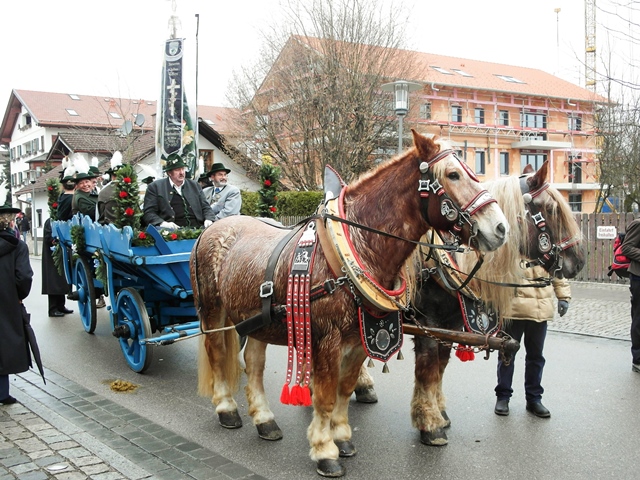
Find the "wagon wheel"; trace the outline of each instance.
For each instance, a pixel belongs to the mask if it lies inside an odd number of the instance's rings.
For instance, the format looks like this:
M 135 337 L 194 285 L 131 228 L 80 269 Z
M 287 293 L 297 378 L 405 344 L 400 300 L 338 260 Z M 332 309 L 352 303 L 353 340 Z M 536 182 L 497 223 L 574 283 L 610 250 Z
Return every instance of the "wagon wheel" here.
M 76 260 L 74 267 L 74 275 L 78 298 L 77 299 L 81 320 L 84 328 L 87 333 L 93 333 L 96 327 L 97 314 L 96 313 L 96 297 L 94 283 L 93 272 L 84 258 L 80 257 Z
M 151 364 L 153 350 L 145 344 L 141 344 L 139 340 L 151 338 L 151 329 L 148 314 L 142 297 L 135 288 L 128 287 L 120 290 L 117 296 L 116 307 L 112 316 L 114 323 L 114 334 L 118 339 L 126 361 L 131 369 L 138 373 L 143 373 Z

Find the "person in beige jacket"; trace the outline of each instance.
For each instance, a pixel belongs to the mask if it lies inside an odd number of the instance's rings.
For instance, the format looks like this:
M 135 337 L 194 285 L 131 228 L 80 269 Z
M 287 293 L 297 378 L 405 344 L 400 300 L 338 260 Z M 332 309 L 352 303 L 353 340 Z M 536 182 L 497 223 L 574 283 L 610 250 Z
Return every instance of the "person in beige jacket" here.
M 544 287 L 523 287 L 515 288 L 515 295 L 508 311 L 502 316 L 507 320 L 503 330 L 520 343 L 524 335 L 525 361 L 525 387 L 526 409 L 538 417 L 545 418 L 550 417 L 550 412 L 541 402 L 544 390 L 541 384 L 543 370 L 545 363 L 543 351 L 547 330 L 547 322 L 553 319 L 555 311 L 554 302 L 554 295 L 558 301 L 557 311 L 561 317 L 567 312 L 571 295 L 570 285 L 567 280 L 554 278 L 551 285 Z M 495 389 L 497 400 L 494 412 L 498 415 L 505 416 L 509 414 L 509 401 L 513 393 L 512 384 L 514 369 L 515 357 L 507 367 L 499 358 L 497 370 L 497 385 Z M 529 279 L 548 277 L 548 273 L 540 265 L 526 270 L 525 276 Z

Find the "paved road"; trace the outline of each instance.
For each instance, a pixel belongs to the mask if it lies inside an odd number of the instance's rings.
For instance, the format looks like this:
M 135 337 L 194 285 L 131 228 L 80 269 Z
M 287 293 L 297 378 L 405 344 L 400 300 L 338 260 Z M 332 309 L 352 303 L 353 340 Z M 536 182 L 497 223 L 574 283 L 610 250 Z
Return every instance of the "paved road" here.
M 0 407 L 0 478 L 118 479 L 179 478 L 225 479 L 230 478 L 317 479 L 313 462 L 307 456 L 306 428 L 310 420 L 310 409 L 283 406 L 277 402 L 287 350 L 270 347 L 265 379 L 273 409 L 286 437 L 282 441 L 271 443 L 259 440 L 248 418 L 243 395 L 237 395 L 245 427 L 233 432 L 218 426 L 210 401 L 196 396 L 195 342 L 190 340 L 168 347 L 159 347 L 149 372 L 140 376 L 128 370 L 108 327 L 107 311 L 101 311 L 95 336 L 83 332 L 76 314 L 58 320 L 44 317 L 46 298 L 38 295 L 40 287 L 37 281 L 28 303 L 48 370 L 46 386 L 32 373 L 12 377 L 12 391 L 22 404 Z M 404 349 L 406 361 L 390 361 L 391 374 L 382 375 L 378 363 L 374 373 L 381 402 L 375 405 L 352 404 L 349 415 L 359 455 L 345 461 L 348 479 L 436 478 L 525 479 L 631 478 L 636 476 L 637 435 L 640 425 L 636 402 L 640 392 L 640 375 L 631 372 L 628 333 L 629 304 L 627 287 L 572 283 L 574 296 L 568 315 L 551 323 L 546 350 L 548 364 L 545 374 L 545 403 L 553 413 L 550 420 L 537 419 L 525 411 L 521 384 L 516 383 L 511 416 L 503 418 L 493 415 L 495 371 L 495 358 L 465 363 L 453 359 L 444 381 L 452 423 L 449 446 L 433 449 L 420 444 L 418 434 L 410 425 L 409 402 L 412 390 L 412 356 L 409 342 Z M 107 382 L 116 378 L 130 381 L 140 386 L 133 394 L 111 392 Z M 65 470 L 55 475 L 45 467 L 53 465 L 67 466 Z M 522 360 L 516 361 L 516 378 L 522 379 Z M 33 260 L 34 270 L 39 271 L 39 260 Z

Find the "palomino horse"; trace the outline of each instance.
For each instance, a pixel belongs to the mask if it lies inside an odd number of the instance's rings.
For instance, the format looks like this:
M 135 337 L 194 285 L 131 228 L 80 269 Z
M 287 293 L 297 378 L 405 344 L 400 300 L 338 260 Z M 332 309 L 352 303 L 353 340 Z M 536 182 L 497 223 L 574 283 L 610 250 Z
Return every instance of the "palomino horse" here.
M 514 288 L 503 284 L 523 284 L 521 257 L 528 258 L 531 264 L 542 265 L 552 276 L 574 278 L 585 264 L 585 253 L 580 230 L 568 205 L 559 192 L 547 183 L 548 161 L 535 174 L 529 173 L 520 177 L 509 177 L 484 184 L 496 199 L 507 217 L 511 227 L 508 243 L 498 251 L 486 254 L 483 264 L 470 284 L 473 291 L 484 303 L 499 311 L 512 300 Z M 439 446 L 447 443 L 447 437 L 444 429 L 451 424 L 445 410 L 445 397 L 442 391 L 442 380 L 450 355 L 452 345 L 431 338 L 414 336 L 416 361 L 415 368 L 415 384 L 411 407 L 412 424 L 419 430 L 422 443 Z M 418 289 L 414 304 L 419 322 L 426 326 L 457 330 L 464 329 L 460 303 L 455 292 L 445 289 L 436 276 L 430 276 Z M 470 254 L 462 257 L 456 254 L 459 269 L 468 272 L 475 261 Z
M 194 247 L 191 258 L 191 276 L 195 302 L 205 333 L 199 361 L 199 393 L 212 397 L 221 426 L 235 429 L 242 425 L 233 396 L 238 386 L 240 372 L 236 331 L 229 328 L 261 312 L 261 296 L 272 295 L 273 303 L 287 304 L 287 321 L 272 321 L 251 333 L 244 352 L 248 409 L 261 437 L 273 440 L 281 438 L 282 434 L 268 405 L 263 386 L 266 344 L 289 345 L 289 365 L 281 399 L 289 399 L 288 383 L 291 379 L 293 353 L 298 354 L 298 372 L 291 396 L 308 386 L 309 375 L 313 374 L 313 417 L 307 432 L 311 459 L 315 461 L 319 475 L 334 477 L 344 475 L 344 469 L 337 457 L 355 455 L 347 412 L 360 367 L 367 355 L 360 336 L 358 304 L 362 301 L 367 310 L 377 313 L 407 309 L 405 263 L 411 256 L 416 244 L 430 226 L 444 232 L 456 232 L 462 241 L 482 251 L 494 251 L 506 241 L 509 225 L 497 204 L 446 144 L 423 136 L 413 131 L 414 147 L 363 176 L 351 185 L 343 186 L 339 198 L 325 201 L 325 209 L 335 208 L 341 221 L 330 237 L 326 236 L 331 225 L 325 212 L 283 245 L 286 232 L 251 217 L 238 216 L 222 219 L 205 230 Z M 319 243 L 309 262 L 313 267 L 306 283 L 317 287 L 333 281 L 340 286 L 318 299 L 299 307 L 291 299 L 304 287 L 294 279 L 293 293 L 287 286 L 291 282 L 290 267 L 299 264 L 298 247 L 308 244 L 306 235 L 316 229 Z M 270 259 L 279 248 L 281 252 L 273 269 Z M 310 328 L 296 327 L 303 317 L 310 322 Z M 353 261 L 336 266 L 334 262 L 347 257 Z M 272 283 L 265 281 L 266 273 L 273 270 Z

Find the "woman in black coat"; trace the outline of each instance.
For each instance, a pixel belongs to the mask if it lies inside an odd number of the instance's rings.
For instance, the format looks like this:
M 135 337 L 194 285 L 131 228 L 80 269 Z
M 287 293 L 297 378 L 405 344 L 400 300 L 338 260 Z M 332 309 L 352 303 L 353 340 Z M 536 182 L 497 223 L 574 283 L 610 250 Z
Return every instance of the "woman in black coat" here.
M 3 206 L 0 209 L 0 276 L 3 280 L 3 286 L 0 290 L 0 348 L 0 404 L 7 404 L 15 403 L 16 399 L 9 395 L 9 375 L 27 371 L 31 363 L 31 358 L 23 320 L 24 307 L 21 301 L 27 297 L 31 289 L 33 272 L 30 265 L 28 248 L 26 244 L 15 237 L 13 229 L 13 220 L 19 209 Z
M 62 317 L 66 314 L 73 313 L 73 310 L 67 309 L 65 305 L 66 294 L 70 293 L 70 286 L 68 285 L 65 277 L 59 274 L 54 262 L 51 248 L 55 245 L 52 233 L 51 219 L 47 219 L 44 225 L 43 233 L 42 272 L 42 294 L 48 295 L 48 313 L 49 317 Z

